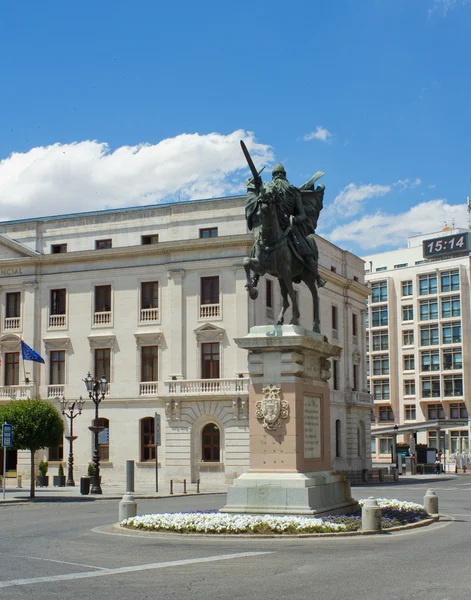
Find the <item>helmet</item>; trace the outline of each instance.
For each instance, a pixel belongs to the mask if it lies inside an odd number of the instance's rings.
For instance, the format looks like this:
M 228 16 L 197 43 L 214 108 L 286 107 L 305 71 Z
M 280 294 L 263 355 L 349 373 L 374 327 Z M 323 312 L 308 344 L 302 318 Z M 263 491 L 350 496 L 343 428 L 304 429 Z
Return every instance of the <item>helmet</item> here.
M 286 176 L 286 172 L 282 164 L 281 163 L 277 163 L 273 169 L 272 174 L 272 176 L 275 176 L 277 174 L 282 174 L 285 176 Z

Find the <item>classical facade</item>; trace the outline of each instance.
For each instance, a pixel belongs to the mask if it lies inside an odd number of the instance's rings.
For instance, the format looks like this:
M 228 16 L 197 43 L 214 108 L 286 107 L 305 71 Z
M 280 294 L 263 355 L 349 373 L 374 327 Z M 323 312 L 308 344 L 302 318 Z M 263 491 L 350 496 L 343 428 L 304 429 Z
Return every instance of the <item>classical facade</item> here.
M 100 450 L 103 481 L 123 483 L 126 459 L 136 461 L 136 483 L 153 483 L 155 476 L 154 418 L 158 413 L 163 427 L 158 455 L 161 481 L 185 479 L 225 484 L 248 468 L 248 385 L 246 352 L 238 348 L 232 339 L 243 337 L 254 324 L 275 323 L 281 301 L 276 280 L 261 279 L 258 301 L 248 300 L 242 259 L 249 253 L 252 240 L 244 219 L 244 197 L 232 197 L 5 222 L 0 224 L 0 270 L 2 302 L 0 349 L 2 360 L 0 402 L 38 396 L 56 402 L 61 395 L 70 400 L 88 396 L 82 379 L 89 373 L 109 379 L 108 392 L 100 407 Z M 364 311 L 366 290 L 363 260 L 319 238 L 321 274 L 328 284 L 320 293 L 322 331 L 330 341 L 343 347 L 342 357 L 332 365 L 332 420 L 335 466 L 339 468 L 363 468 L 370 463 L 369 415 L 370 397 L 366 390 Z M 75 420 L 75 477 L 85 474 L 92 455 L 92 436 L 88 429 L 93 418 L 93 403 L 87 399 L 82 415 Z M 56 473 L 59 462 L 67 462 L 68 445 L 39 452 L 37 459 L 48 458 L 51 476 Z M 302 325 L 311 328 L 312 303 L 308 289 L 297 285 L 302 308 Z M 44 357 L 45 365 L 21 360 L 19 337 Z M 30 457 L 25 452 L 10 456 L 10 467 L 26 474 Z
M 442 451 L 446 457 L 469 452 L 469 432 L 468 413 L 471 408 L 468 393 L 470 386 L 470 267 L 468 229 L 447 228 L 441 231 L 409 238 L 407 248 L 365 257 L 366 279 L 371 289 L 366 325 L 368 357 L 368 374 L 370 390 L 374 397 L 372 452 L 373 460 L 382 461 L 389 459 L 394 438 L 409 444 L 412 438 L 417 442 Z

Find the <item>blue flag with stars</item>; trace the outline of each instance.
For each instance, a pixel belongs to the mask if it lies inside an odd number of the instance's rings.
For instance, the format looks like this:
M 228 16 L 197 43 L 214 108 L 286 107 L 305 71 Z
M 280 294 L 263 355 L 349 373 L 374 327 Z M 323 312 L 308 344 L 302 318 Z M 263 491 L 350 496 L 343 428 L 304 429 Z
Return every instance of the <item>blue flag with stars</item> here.
M 38 362 L 45 364 L 45 362 L 43 358 L 30 347 L 22 340 L 20 340 L 23 360 L 28 360 Z

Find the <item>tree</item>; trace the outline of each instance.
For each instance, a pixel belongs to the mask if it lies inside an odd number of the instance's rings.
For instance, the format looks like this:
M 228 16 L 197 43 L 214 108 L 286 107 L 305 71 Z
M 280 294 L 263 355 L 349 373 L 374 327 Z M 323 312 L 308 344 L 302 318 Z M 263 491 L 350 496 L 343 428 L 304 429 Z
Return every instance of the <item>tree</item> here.
M 13 448 L 19 450 L 29 450 L 31 454 L 31 469 L 30 498 L 35 498 L 35 477 L 34 460 L 35 452 L 42 448 L 57 447 L 62 443 L 64 426 L 62 417 L 56 408 L 49 401 L 38 399 L 29 399 L 25 400 L 13 401 L 0 407 L 0 424 L 7 422 L 13 426 Z

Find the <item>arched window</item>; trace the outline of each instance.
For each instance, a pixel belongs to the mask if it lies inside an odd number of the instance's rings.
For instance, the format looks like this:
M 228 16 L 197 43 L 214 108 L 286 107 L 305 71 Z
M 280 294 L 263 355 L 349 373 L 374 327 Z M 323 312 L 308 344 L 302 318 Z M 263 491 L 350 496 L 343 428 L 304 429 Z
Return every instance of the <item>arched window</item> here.
M 338 418 L 336 421 L 335 430 L 335 446 L 336 458 L 341 457 L 341 422 Z
M 210 423 L 205 426 L 202 431 L 202 461 L 207 462 L 220 462 L 220 431 L 217 425 Z
M 99 418 L 96 424 L 101 427 L 103 427 L 103 431 L 99 432 L 98 438 L 99 444 L 100 460 L 105 462 L 109 461 L 109 420 L 105 418 Z
M 140 461 L 143 462 L 155 460 L 154 431 L 155 421 L 154 417 L 147 417 L 140 420 Z

